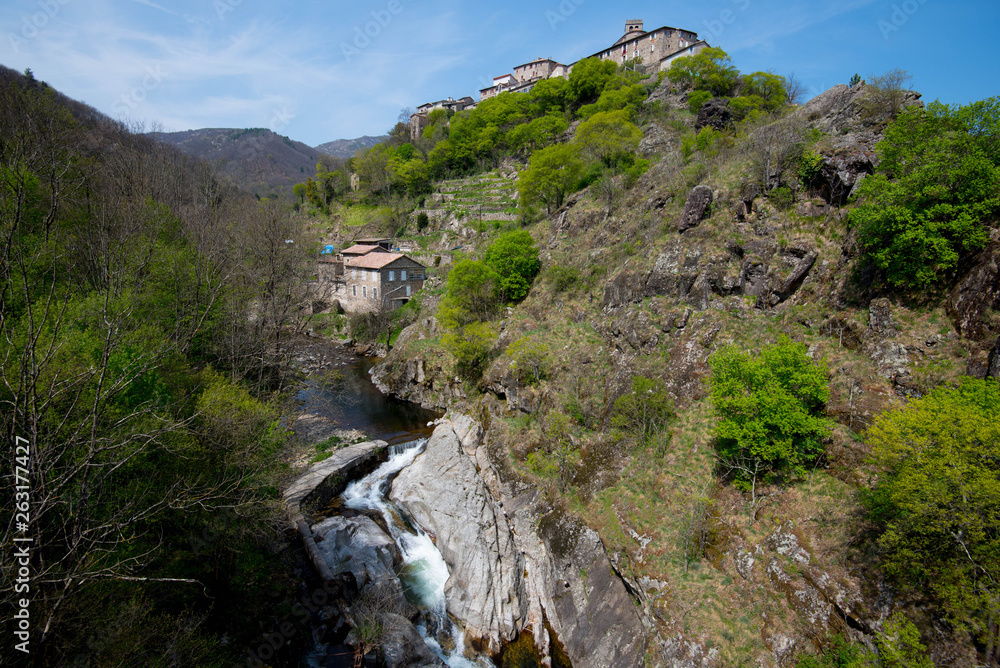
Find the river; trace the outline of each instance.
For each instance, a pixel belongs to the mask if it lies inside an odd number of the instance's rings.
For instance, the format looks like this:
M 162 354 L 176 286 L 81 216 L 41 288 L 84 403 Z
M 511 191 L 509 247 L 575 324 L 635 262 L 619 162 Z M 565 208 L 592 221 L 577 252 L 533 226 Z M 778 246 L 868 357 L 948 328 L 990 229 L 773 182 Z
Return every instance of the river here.
M 429 648 L 451 668 L 479 668 L 493 666 L 487 656 L 471 656 L 464 646 L 462 629 L 447 614 L 444 590 L 449 574 L 446 562 L 426 532 L 387 498 L 394 476 L 421 454 L 432 430 L 432 423 L 441 415 L 414 404 L 385 396 L 370 382 L 369 371 L 376 361 L 351 355 L 345 348 L 323 348 L 321 362 L 324 369 L 311 374 L 297 393 L 300 411 L 331 428 L 361 431 L 369 437 L 390 442 L 389 459 L 374 472 L 351 483 L 329 508 L 328 512 L 361 513 L 370 516 L 385 527 L 400 550 L 403 562 L 398 575 L 408 601 L 420 611 L 413 623 Z M 315 659 L 323 655 L 324 649 L 316 646 L 311 654 L 310 664 L 319 665 Z

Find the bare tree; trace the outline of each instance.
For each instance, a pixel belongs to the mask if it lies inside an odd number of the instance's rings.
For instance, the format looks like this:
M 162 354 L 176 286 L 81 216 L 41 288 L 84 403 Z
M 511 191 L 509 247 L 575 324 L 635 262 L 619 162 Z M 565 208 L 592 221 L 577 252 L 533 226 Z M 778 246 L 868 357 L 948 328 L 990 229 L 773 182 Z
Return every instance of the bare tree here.
M 768 192 L 781 185 L 784 174 L 794 163 L 801 149 L 800 144 L 804 126 L 801 120 L 793 115 L 778 119 L 764 117 L 750 121 L 743 129 L 743 134 L 740 144 L 742 151 L 750 159 L 750 183 L 764 192 Z
M 879 75 L 870 75 L 862 96 L 858 102 L 863 120 L 870 124 L 877 125 L 894 119 L 901 110 L 905 99 L 906 87 L 912 79 L 911 75 L 904 70 L 896 68 Z
M 784 86 L 786 99 L 789 104 L 796 105 L 800 104 L 805 100 L 807 93 L 807 88 L 803 82 L 797 78 L 795 74 L 792 73 L 784 79 Z

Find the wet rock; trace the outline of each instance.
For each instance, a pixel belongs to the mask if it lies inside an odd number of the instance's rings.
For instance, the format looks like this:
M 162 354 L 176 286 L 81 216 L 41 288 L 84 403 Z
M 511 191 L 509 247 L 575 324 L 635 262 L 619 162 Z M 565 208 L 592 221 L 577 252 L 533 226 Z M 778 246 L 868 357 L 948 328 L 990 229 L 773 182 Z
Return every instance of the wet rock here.
M 693 188 L 689 195 L 677 227 L 678 231 L 682 233 L 698 225 L 704 218 L 708 209 L 712 203 L 713 199 L 713 192 L 711 188 L 705 185 L 700 185 Z
M 342 516 L 333 516 L 311 527 L 318 548 L 334 575 L 347 572 L 353 575 L 360 591 L 369 583 L 381 583 L 396 581 L 395 568 L 401 561 L 401 556 L 395 542 L 373 520 L 365 516 L 346 518 Z
M 382 641 L 380 648 L 385 661 L 386 668 L 434 668 L 447 666 L 428 647 L 413 624 L 406 618 L 396 614 L 386 614 L 384 621 L 388 629 L 387 637 Z
M 523 557 L 515 547 L 514 540 L 503 513 L 493 500 L 472 459 L 466 454 L 480 438 L 478 429 L 469 419 L 445 420 L 436 427 L 423 453 L 393 481 L 390 497 L 433 537 L 450 570 L 450 576 L 445 586 L 448 612 L 464 622 L 468 636 L 494 654 L 500 650 L 500 644 L 514 639 L 523 627 L 527 612 Z
M 695 129 L 699 130 L 707 126 L 715 129 L 721 131 L 732 125 L 732 113 L 726 100 L 719 98 L 712 98 L 704 103 L 698 111 L 697 119 L 695 125 Z

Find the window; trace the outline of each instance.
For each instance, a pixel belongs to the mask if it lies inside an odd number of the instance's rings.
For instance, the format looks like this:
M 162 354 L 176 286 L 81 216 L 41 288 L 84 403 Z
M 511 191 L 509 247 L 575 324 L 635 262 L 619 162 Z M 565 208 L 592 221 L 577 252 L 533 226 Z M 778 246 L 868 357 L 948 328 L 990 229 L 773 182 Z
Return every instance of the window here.
M 356 280 L 357 276 L 357 270 L 354 268 L 352 268 L 351 272 L 351 276 L 352 280 Z
M 358 286 L 354 285 L 352 287 L 352 292 L 353 296 L 357 297 L 357 287 Z
M 373 299 L 378 299 L 378 288 L 376 287 L 377 288 L 373 288 Z
M 411 288 L 408 284 L 406 287 L 406 296 L 409 297 L 411 296 Z
M 367 286 L 363 286 L 362 291 L 362 295 L 363 297 L 367 297 Z
M 407 271 L 405 270 L 401 270 L 401 281 L 406 281 L 407 279 Z
M 389 279 L 388 277 L 389 282 L 393 282 L 395 279 L 395 272 L 391 270 L 390 269 L 389 275 Z

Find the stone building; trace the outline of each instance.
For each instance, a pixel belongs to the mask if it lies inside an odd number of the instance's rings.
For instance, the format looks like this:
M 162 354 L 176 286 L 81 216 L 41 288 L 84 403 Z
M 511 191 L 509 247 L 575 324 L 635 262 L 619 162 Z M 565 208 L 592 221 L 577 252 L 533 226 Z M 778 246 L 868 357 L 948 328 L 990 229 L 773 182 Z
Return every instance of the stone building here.
M 410 115 L 410 135 L 411 141 L 416 141 L 419 137 L 425 127 L 427 126 L 429 114 L 436 109 L 444 109 L 450 112 L 456 113 L 475 106 L 476 102 L 472 97 L 466 96 L 457 100 L 450 97 L 445 100 L 425 103 L 419 106 L 416 112 Z
M 664 26 L 649 32 L 645 31 L 643 20 L 631 20 L 626 23 L 624 35 L 611 46 L 590 56 L 606 60 L 611 60 L 620 65 L 628 61 L 638 59 L 650 73 L 667 69 L 675 58 L 681 55 L 694 55 L 708 46 L 706 42 L 699 39 L 696 33 L 681 29 Z
M 385 307 L 396 308 L 403 305 L 418 291 L 422 288 L 426 277 L 424 265 L 403 254 L 387 250 L 391 245 L 388 239 L 366 239 L 361 241 L 386 243 L 357 243 L 335 255 L 322 255 L 318 262 L 318 280 L 327 298 L 338 300 L 346 312 L 366 312 Z

